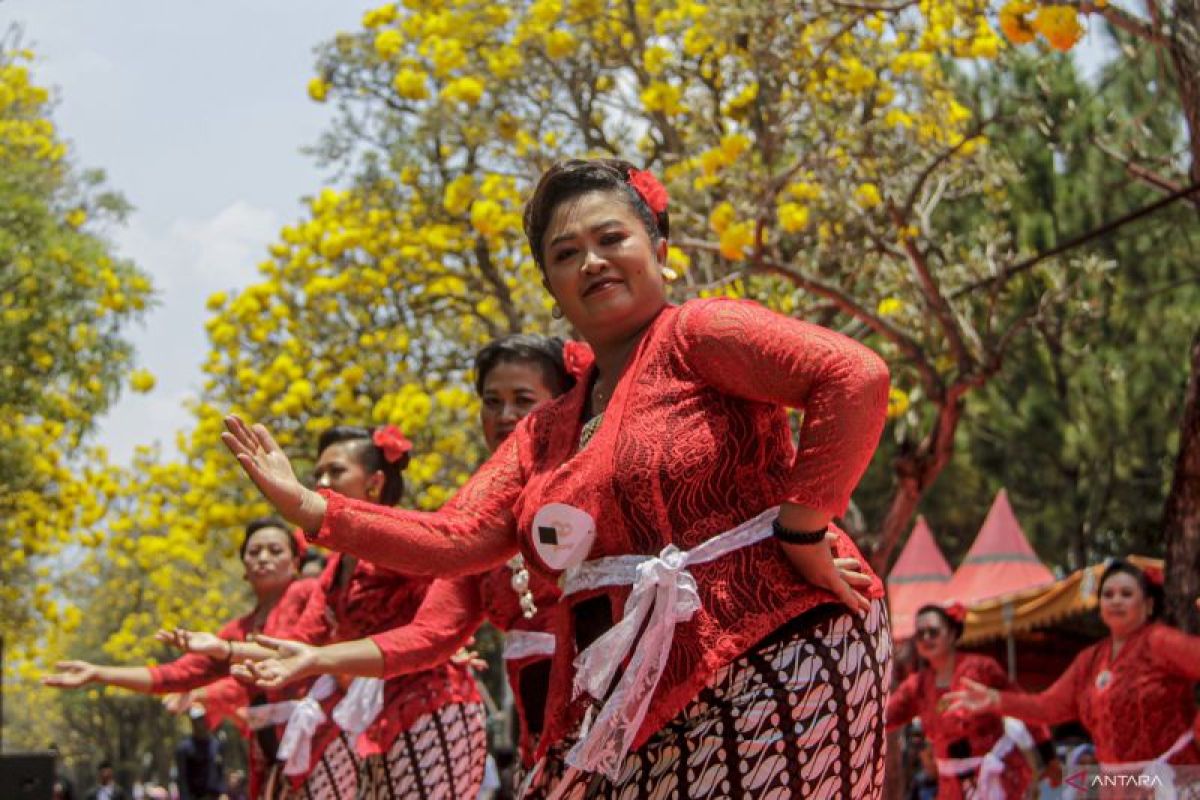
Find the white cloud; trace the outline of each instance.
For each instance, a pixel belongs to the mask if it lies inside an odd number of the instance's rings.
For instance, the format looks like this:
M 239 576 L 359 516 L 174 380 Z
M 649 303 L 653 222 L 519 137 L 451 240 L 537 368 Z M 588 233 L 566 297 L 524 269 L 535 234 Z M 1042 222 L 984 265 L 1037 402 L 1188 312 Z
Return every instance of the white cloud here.
M 213 292 L 244 287 L 257 279 L 256 264 L 265 257 L 265 247 L 276 238 L 280 225 L 279 215 L 271 209 L 258 208 L 240 199 L 206 219 L 178 219 L 170 222 L 163 231 L 152 230 L 139 214 L 113 236 L 119 253 L 134 260 L 155 281 L 159 303 L 148 315 L 144 325 L 129 332 L 138 353 L 137 363 L 155 374 L 159 385 L 147 396 L 126 392 L 100 424 L 97 439 L 117 462 L 127 462 L 137 445 L 159 442 L 166 453 L 174 453 L 174 432 L 189 427 L 191 419 L 183 403 L 199 391 L 200 370 L 208 345 L 203 326 L 206 316 L 205 301 Z

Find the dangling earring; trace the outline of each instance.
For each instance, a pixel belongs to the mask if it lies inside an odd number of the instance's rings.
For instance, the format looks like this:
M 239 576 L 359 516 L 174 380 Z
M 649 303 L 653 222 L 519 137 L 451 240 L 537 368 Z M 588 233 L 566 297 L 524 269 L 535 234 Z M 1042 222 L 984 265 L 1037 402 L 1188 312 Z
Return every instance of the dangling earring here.
M 551 316 L 555 319 L 562 319 L 564 315 L 561 309 L 556 302 L 551 309 Z
M 677 280 L 679 276 L 677 272 L 669 266 L 664 266 L 662 270 L 662 275 L 665 281 L 670 282 Z

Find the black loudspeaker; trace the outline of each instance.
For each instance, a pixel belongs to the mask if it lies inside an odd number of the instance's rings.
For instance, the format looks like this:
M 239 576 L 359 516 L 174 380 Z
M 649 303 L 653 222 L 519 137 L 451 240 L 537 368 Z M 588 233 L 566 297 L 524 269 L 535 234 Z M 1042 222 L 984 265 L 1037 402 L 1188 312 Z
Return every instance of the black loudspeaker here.
M 10 753 L 0 755 L 0 798 L 16 800 L 51 800 L 55 766 L 55 756 L 51 753 Z

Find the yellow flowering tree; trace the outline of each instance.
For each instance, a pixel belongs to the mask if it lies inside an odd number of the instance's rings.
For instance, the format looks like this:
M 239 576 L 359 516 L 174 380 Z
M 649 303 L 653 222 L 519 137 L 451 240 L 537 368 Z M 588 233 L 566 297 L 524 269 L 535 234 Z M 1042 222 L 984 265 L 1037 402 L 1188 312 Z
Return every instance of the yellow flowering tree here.
M 142 313 L 151 296 L 150 282 L 131 264 L 116 258 L 101 232 L 103 223 L 119 219 L 126 207 L 120 198 L 104 189 L 101 176 L 74 168 L 51 119 L 49 92 L 35 82 L 29 66 L 33 54 L 5 44 L 0 50 L 0 378 L 0 614 L 5 642 L 11 653 L 36 640 L 42 622 L 56 620 L 49 558 L 74 541 L 75 532 L 96 523 L 104 513 L 110 471 L 101 452 L 80 450 L 97 416 L 110 406 L 130 370 L 132 353 L 121 332 Z

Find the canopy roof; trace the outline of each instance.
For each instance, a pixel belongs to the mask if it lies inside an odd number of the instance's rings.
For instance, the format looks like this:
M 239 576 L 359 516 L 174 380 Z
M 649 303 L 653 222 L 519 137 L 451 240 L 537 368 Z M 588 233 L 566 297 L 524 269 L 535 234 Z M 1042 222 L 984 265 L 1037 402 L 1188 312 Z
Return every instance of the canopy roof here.
M 959 642 L 965 646 L 974 646 L 1008 636 L 1010 632 L 1015 635 L 1041 629 L 1046 629 L 1066 620 L 1094 610 L 1098 605 L 1099 580 L 1109 563 L 1104 562 L 1078 571 L 1053 583 L 1006 596 L 969 605 L 964 632 Z M 1163 560 L 1132 555 L 1128 560 L 1140 568 L 1153 567 L 1162 570 Z
M 945 589 L 951 577 L 951 568 L 938 546 L 930 529 L 923 517 L 919 517 L 902 551 L 887 578 L 888 599 L 890 608 L 893 638 L 899 641 L 910 638 L 913 634 L 915 612 L 922 606 L 931 602 L 939 602 L 946 596 Z
M 1054 576 L 1040 560 L 1025 536 L 1008 500 L 1006 492 L 1002 489 L 998 494 L 972 546 L 945 589 L 948 598 L 969 606 L 984 600 L 1022 591 L 1054 582 Z

